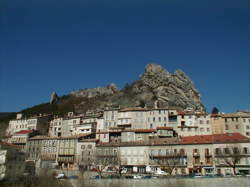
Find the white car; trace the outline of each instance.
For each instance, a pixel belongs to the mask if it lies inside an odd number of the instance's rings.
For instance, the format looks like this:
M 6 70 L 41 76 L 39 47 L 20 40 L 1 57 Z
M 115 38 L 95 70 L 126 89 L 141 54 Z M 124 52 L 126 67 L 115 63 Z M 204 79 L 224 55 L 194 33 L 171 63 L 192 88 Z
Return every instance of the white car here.
M 168 175 L 165 171 L 159 170 L 155 170 L 157 171 L 153 174 L 160 175 Z
M 65 178 L 65 174 L 64 173 L 60 173 L 56 175 L 55 178 L 57 179 L 61 179 Z
M 140 175 L 134 175 L 133 178 L 136 179 L 141 179 L 144 178 Z

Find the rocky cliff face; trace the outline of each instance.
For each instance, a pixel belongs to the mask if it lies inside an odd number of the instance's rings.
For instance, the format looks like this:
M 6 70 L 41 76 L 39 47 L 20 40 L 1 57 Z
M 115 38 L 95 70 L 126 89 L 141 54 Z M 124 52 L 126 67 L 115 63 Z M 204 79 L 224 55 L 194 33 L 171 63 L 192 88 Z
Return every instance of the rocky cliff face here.
M 182 71 L 177 69 L 173 75 L 159 65 L 155 64 L 148 64 L 145 69 L 145 71 L 138 81 L 137 81 L 132 85 L 132 89 L 138 99 L 140 99 L 146 104 L 152 106 L 152 101 L 156 105 L 163 107 L 166 106 L 176 106 L 184 109 L 191 108 L 197 110 L 204 110 L 204 106 L 201 102 L 201 98 L 199 93 L 195 87 L 191 79 Z
M 146 107 L 150 108 L 153 107 L 178 107 L 184 109 L 190 109 L 203 111 L 205 110 L 204 106 L 201 102 L 201 98 L 199 93 L 195 87 L 191 79 L 182 71 L 177 69 L 173 75 L 159 65 L 155 64 L 148 64 L 145 69 L 145 72 L 141 75 L 139 79 L 130 85 L 126 85 L 123 89 L 119 90 L 114 84 L 109 85 L 109 86 L 90 89 L 86 89 L 73 92 L 69 95 L 82 98 L 86 98 L 89 100 L 85 100 L 76 106 L 77 110 L 80 112 L 84 111 L 84 106 L 94 106 L 90 109 L 103 108 L 112 105 L 124 107 L 131 107 L 135 106 Z M 88 103 L 90 99 L 92 102 Z
M 100 87 L 94 88 L 84 89 L 72 92 L 70 94 L 77 97 L 84 97 L 91 98 L 99 96 L 107 96 L 115 94 L 118 90 L 118 89 L 115 84 L 114 85 L 113 83 L 109 85 L 104 87 Z

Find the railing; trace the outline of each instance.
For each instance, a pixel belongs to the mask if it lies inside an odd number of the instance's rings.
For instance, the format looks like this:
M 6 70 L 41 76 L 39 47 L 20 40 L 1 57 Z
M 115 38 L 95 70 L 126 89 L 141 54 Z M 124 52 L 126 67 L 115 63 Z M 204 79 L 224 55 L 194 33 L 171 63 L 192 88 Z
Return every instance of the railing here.
M 158 154 L 160 153 L 156 154 L 152 153 L 154 154 L 150 154 L 150 157 L 153 158 L 172 158 L 177 157 L 175 158 L 183 157 L 187 157 L 187 154 L 185 153 L 178 153 L 164 154 Z
M 200 154 L 196 152 L 194 154 L 193 152 L 193 157 L 200 157 Z
M 205 153 L 205 157 L 212 157 L 212 154 L 207 152 Z

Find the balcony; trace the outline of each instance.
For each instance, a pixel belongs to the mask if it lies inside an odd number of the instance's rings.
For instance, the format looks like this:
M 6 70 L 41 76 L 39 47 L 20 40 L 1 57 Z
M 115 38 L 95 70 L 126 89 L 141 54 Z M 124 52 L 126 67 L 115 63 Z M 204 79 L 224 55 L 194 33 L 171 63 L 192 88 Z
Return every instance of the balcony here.
M 193 155 L 193 157 L 200 157 L 200 154 L 196 152 L 194 152 Z
M 131 123 L 118 123 L 117 126 L 120 127 L 125 127 L 123 128 L 128 127 L 126 128 L 131 128 L 132 124 L 131 126 Z
M 212 166 L 213 164 L 213 162 L 212 161 L 209 161 L 205 162 L 205 165 L 208 166 Z
M 205 157 L 212 157 L 212 154 L 208 152 L 206 152 L 205 155 Z
M 173 153 L 169 154 L 151 154 L 150 157 L 153 158 L 161 159 L 162 158 L 180 158 L 187 157 L 187 154 L 185 153 Z

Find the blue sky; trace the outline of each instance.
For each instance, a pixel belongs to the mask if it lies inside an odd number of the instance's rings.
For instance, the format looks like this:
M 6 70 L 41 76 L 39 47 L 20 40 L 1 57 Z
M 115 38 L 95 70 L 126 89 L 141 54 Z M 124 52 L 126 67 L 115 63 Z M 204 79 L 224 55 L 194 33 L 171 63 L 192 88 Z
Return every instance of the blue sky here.
M 114 1 L 88 0 L 45 0 L 41 1 L 29 0 L 0 0 L 0 111 L 18 111 L 31 106 L 49 101 L 50 94 L 55 91 L 60 95 L 66 94 L 73 90 L 107 85 L 113 82 L 121 88 L 126 84 L 138 79 L 139 75 L 143 73 L 145 65 L 152 62 L 160 64 L 169 71 L 174 72 L 177 68 L 181 69 L 191 77 L 202 96 L 202 100 L 209 112 L 214 105 L 224 112 L 250 109 L 250 74 L 249 51 L 249 0 L 224 0 L 216 1 L 184 0 L 124 1 L 118 0 Z

